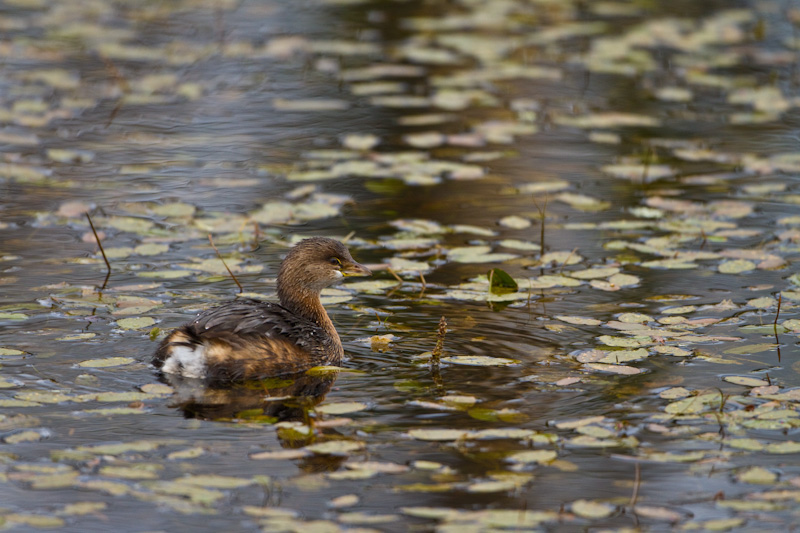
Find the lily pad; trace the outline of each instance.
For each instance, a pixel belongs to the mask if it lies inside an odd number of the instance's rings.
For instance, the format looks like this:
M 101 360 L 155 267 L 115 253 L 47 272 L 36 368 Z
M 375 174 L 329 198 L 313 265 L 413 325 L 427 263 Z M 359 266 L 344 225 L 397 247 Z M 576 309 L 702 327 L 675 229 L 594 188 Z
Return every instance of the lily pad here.
M 126 357 L 110 357 L 106 358 L 87 360 L 77 364 L 78 366 L 86 368 L 105 368 L 126 365 L 136 362 L 134 359 Z
M 453 364 L 471 366 L 502 366 L 515 365 L 520 363 L 520 361 L 515 359 L 495 357 L 485 356 L 450 356 L 442 358 L 442 362 Z
M 117 324 L 120 328 L 128 330 L 141 329 L 153 326 L 155 324 L 155 320 L 150 317 L 137 317 L 135 318 L 126 318 L 117 320 Z
M 413 429 L 408 432 L 409 436 L 417 440 L 436 441 L 450 441 L 464 439 L 469 435 L 468 431 L 449 429 Z
M 328 403 L 315 407 L 315 411 L 321 413 L 332 415 L 337 415 L 358 412 L 367 408 L 367 404 L 360 402 L 335 402 L 333 403 Z
M 516 452 L 508 456 L 506 460 L 513 463 L 523 464 L 538 463 L 549 463 L 557 458 L 557 453 L 552 450 L 530 450 L 528 451 Z

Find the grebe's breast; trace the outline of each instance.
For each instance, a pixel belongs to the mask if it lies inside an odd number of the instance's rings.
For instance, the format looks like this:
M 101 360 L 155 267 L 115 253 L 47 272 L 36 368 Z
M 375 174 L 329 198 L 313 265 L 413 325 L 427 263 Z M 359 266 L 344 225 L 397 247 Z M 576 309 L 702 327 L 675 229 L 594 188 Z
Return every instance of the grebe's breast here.
M 278 304 L 243 298 L 202 312 L 194 321 L 176 330 L 161 342 L 153 363 L 165 372 L 192 378 L 202 378 L 212 382 L 234 382 L 297 373 L 319 365 L 339 364 L 343 354 L 340 340 L 317 323 L 294 313 Z

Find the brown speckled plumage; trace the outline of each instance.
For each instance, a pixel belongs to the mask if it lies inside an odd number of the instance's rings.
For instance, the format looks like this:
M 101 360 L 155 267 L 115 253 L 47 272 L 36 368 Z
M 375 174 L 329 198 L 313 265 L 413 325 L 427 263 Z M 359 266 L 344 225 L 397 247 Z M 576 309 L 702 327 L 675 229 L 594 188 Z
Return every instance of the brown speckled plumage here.
M 355 262 L 345 246 L 336 240 L 325 238 L 312 238 L 301 241 L 289 253 L 281 265 L 277 282 L 280 304 L 244 299 L 230 302 L 203 312 L 192 322 L 177 329 L 164 339 L 157 350 L 153 362 L 156 367 L 167 373 L 200 378 L 216 383 L 235 382 L 296 373 L 318 365 L 339 365 L 343 355 L 341 340 L 319 299 L 320 291 L 347 275 L 363 275 L 371 273 L 367 268 Z

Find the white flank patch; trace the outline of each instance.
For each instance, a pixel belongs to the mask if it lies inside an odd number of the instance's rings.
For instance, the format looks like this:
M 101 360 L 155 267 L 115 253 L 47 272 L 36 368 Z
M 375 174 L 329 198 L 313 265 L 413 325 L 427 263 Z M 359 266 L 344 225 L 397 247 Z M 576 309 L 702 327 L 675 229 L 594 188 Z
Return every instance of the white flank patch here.
M 162 372 L 181 375 L 190 378 L 202 378 L 206 377 L 206 350 L 205 346 L 190 347 L 184 346 L 173 346 L 170 351 L 170 355 L 166 360 L 162 368 Z

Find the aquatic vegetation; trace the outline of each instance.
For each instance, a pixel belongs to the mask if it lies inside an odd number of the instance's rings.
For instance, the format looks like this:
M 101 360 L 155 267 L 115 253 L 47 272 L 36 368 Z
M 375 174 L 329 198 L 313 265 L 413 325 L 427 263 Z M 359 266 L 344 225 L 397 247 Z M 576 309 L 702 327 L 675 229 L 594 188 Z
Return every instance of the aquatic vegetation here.
M 799 154 L 790 120 L 799 107 L 792 88 L 798 15 L 792 7 L 752 3 L 738 9 L 615 2 L 376 2 L 319 0 L 305 10 L 258 2 L 104 3 L 15 0 L 0 10 L 6 76 L 0 110 L 0 241 L 0 327 L 0 526 L 84 529 L 136 515 L 146 529 L 178 527 L 219 531 L 235 526 L 271 530 L 380 528 L 399 521 L 430 529 L 670 528 L 712 530 L 789 528 L 796 520 L 800 411 L 797 372 L 800 228 Z M 344 283 L 322 294 L 351 357 L 339 368 L 314 368 L 306 375 L 214 390 L 196 382 L 161 382 L 147 362 L 160 336 L 201 309 L 235 296 L 237 279 L 246 297 L 274 298 L 275 268 L 290 244 L 310 234 L 336 236 L 379 269 L 376 279 Z M 38 498 L 38 491 L 57 491 L 57 505 Z

